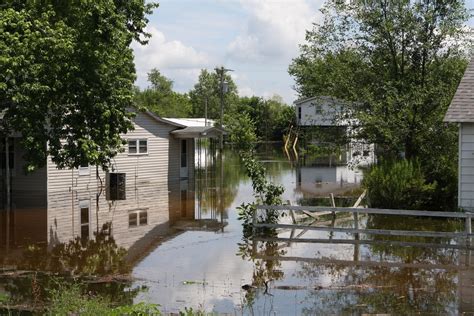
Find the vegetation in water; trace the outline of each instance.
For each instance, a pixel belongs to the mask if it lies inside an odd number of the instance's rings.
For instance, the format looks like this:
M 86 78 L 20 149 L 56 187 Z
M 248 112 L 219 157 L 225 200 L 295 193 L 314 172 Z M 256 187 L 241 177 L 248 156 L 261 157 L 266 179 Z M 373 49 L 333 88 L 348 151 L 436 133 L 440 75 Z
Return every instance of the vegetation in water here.
M 96 233 L 93 239 L 83 240 L 79 237 L 66 243 L 59 243 L 50 249 L 36 245 L 32 245 L 27 248 L 24 253 L 21 260 L 15 263 L 18 269 L 41 271 L 48 271 L 62 274 L 67 273 L 73 276 L 100 276 L 120 274 L 125 274 L 129 272 L 129 266 L 126 261 L 126 249 L 118 247 L 110 232 L 110 223 L 106 223 L 98 233 Z
M 426 209 L 431 203 L 430 199 L 436 191 L 436 183 L 427 183 L 418 161 L 413 160 L 400 160 L 398 161 L 385 161 L 368 169 L 364 176 L 363 185 L 367 190 L 369 206 L 376 208 L 413 209 Z
M 50 303 L 45 314 L 54 315 L 105 315 L 110 316 L 133 315 L 162 315 L 159 309 L 159 305 L 142 303 L 119 306 L 113 306 L 113 303 L 106 300 L 100 297 L 89 294 L 85 294 L 78 283 L 71 285 L 65 285 L 51 291 L 50 296 Z

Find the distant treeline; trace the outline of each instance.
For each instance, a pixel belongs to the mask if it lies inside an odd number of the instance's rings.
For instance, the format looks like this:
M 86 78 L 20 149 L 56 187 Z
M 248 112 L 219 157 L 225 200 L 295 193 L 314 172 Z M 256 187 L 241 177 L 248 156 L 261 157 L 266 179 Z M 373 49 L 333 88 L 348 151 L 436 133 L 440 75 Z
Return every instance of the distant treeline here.
M 207 111 L 207 118 L 220 121 L 220 79 L 218 73 L 202 69 L 198 81 L 188 93 L 180 93 L 173 90 L 173 81 L 161 74 L 158 69 L 153 69 L 148 75 L 149 87 L 142 90 L 136 87 L 135 100 L 138 107 L 148 109 L 162 117 L 177 117 L 184 118 L 197 117 L 204 118 Z M 290 125 L 294 124 L 295 118 L 294 107 L 285 104 L 280 96 L 276 95 L 269 99 L 255 96 L 249 97 L 239 97 L 237 86 L 229 75 L 225 75 L 224 80 L 227 84 L 227 91 L 224 95 L 224 126 L 235 126 L 234 122 L 240 116 L 248 115 L 255 128 L 258 141 L 280 141 Z

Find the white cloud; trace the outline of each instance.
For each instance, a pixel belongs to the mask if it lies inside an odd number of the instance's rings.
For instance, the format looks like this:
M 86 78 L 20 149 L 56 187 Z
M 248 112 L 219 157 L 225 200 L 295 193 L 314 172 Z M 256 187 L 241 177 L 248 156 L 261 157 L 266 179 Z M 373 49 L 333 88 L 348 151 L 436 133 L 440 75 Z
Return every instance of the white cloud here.
M 311 23 L 314 22 L 317 14 L 317 9 L 322 1 L 294 0 L 240 0 L 242 7 L 250 14 L 246 25 L 242 33 L 237 36 L 227 47 L 227 52 L 230 57 L 236 60 L 258 61 L 270 59 L 287 59 L 292 57 L 298 52 L 298 44 L 304 43 L 305 31 L 311 27 Z
M 165 74 L 171 74 L 175 77 L 170 78 L 176 82 L 181 80 L 186 81 L 193 80 L 197 77 L 196 73 L 202 68 L 206 68 L 210 63 L 210 58 L 208 54 L 198 51 L 191 46 L 187 46 L 178 40 L 167 40 L 164 34 L 154 27 L 150 27 L 146 30 L 152 35 L 147 45 L 141 45 L 135 42 L 132 45 L 135 55 L 135 61 L 138 77 L 137 81 L 140 86 L 145 86 L 147 74 L 151 69 L 156 68 Z

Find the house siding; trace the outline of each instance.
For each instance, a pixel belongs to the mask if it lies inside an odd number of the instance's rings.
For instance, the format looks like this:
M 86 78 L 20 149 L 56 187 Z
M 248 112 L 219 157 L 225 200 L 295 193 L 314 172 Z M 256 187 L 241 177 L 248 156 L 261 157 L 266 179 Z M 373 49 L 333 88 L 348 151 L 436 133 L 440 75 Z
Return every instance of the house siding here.
M 334 100 L 329 98 L 314 98 L 303 102 L 296 104 L 296 118 L 299 126 L 337 126 L 343 125 L 335 121 L 341 118 L 340 117 L 342 109 L 341 108 L 341 104 Z M 301 108 L 301 118 L 299 118 L 299 108 Z
M 49 234 L 48 241 L 53 244 L 57 242 L 63 242 L 80 235 L 81 230 L 80 217 L 80 201 L 89 201 L 89 237 L 97 230 L 97 223 L 112 222 L 113 232 L 119 245 L 128 248 L 137 240 L 143 237 L 152 227 L 162 225 L 165 229 L 169 222 L 169 189 L 168 182 L 179 174 L 179 156 L 173 157 L 172 151 L 175 145 L 170 133 L 175 127 L 162 123 L 158 123 L 145 113 L 139 113 L 135 118 L 135 130 L 123 135 L 124 139 L 148 139 L 148 154 L 142 155 L 129 155 L 128 146 L 112 160 L 110 171 L 126 173 L 126 200 L 120 201 L 106 201 L 105 196 L 105 187 L 106 175 L 103 171 L 99 171 L 99 179 L 96 175 L 96 168 L 91 166 L 89 175 L 79 175 L 79 170 L 59 170 L 50 158 L 47 163 L 48 177 L 48 228 Z M 129 213 L 147 210 L 148 225 L 133 227 L 129 227 Z M 101 193 L 97 202 L 97 192 Z
M 459 129 L 459 198 L 458 203 L 461 208 L 468 210 L 474 210 L 474 123 L 461 123 Z

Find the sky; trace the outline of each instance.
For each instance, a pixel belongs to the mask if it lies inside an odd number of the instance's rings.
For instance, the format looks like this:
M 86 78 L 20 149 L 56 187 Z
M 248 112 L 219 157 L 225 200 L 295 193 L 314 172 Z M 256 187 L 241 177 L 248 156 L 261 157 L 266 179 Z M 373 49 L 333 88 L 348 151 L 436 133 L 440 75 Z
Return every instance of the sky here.
M 148 86 L 147 73 L 155 67 L 164 75 L 174 81 L 174 90 L 181 92 L 188 92 L 196 82 L 201 69 L 205 68 L 211 71 L 218 65 L 234 70 L 231 74 L 238 87 L 240 96 L 249 96 L 253 95 L 269 98 L 275 95 L 281 96 L 286 103 L 291 104 L 296 100 L 297 96 L 293 88 L 294 82 L 287 71 L 292 59 L 299 55 L 299 45 L 304 43 L 305 31 L 312 28 L 312 23 L 318 23 L 321 18 L 319 11 L 325 0 L 158 0 L 160 5 L 149 18 L 148 31 L 152 36 L 148 45 L 142 46 L 137 43 L 132 44 L 135 54 L 135 61 L 137 73 L 137 85 L 142 89 Z M 474 8 L 474 0 L 466 0 L 467 8 Z M 467 23 L 474 28 L 474 18 Z

